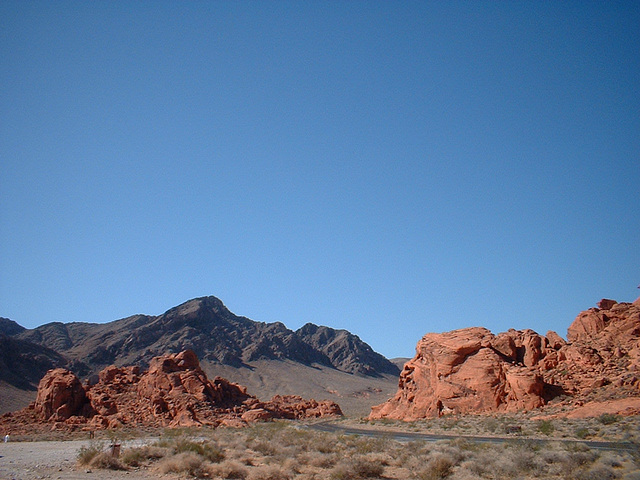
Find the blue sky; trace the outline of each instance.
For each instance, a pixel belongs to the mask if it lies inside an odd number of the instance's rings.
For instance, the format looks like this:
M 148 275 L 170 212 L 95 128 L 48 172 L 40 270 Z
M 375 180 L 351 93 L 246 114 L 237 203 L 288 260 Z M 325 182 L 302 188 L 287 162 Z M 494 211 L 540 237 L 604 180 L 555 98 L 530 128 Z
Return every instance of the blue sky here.
M 562 336 L 575 316 L 604 297 L 631 302 L 640 295 L 640 54 L 640 2 L 41 2 L 5 1 L 0 6 L 0 314 L 30 328 L 52 321 L 106 322 L 137 313 L 158 314 L 195 296 L 216 295 L 235 313 L 261 322 L 281 321 L 294 330 L 308 322 L 351 330 L 387 357 L 412 356 L 417 342 L 424 333 L 480 325 L 497 332 L 511 328 L 556 329 Z

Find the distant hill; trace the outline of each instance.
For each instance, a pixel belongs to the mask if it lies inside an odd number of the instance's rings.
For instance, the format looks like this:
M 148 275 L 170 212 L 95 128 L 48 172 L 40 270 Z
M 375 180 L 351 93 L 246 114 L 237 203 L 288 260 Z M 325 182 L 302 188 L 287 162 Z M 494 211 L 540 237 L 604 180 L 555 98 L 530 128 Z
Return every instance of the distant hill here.
M 44 366 L 66 366 L 82 377 L 87 377 L 110 365 L 140 365 L 146 367 L 153 357 L 190 349 L 196 353 L 208 374 L 214 376 L 224 373 L 229 379 L 246 385 L 257 395 L 272 391 L 275 384 L 281 385 L 281 394 L 324 395 L 337 401 L 356 398 L 367 407 L 375 402 L 367 400 L 371 395 L 382 400 L 393 391 L 400 371 L 397 366 L 375 351 L 357 336 L 347 331 L 308 324 L 296 331 L 290 330 L 283 324 L 257 322 L 230 312 L 218 298 L 211 296 L 190 300 L 158 316 L 136 315 L 104 324 L 84 323 L 51 323 L 27 330 L 8 319 L 0 320 L 0 330 L 16 349 L 40 348 L 49 353 L 38 358 L 51 360 L 32 370 L 42 376 Z M 10 375 L 6 382 L 19 388 L 26 387 L 15 375 Z M 16 371 L 14 360 L 8 360 L 7 371 Z M 21 364 L 29 369 L 33 362 L 24 358 Z

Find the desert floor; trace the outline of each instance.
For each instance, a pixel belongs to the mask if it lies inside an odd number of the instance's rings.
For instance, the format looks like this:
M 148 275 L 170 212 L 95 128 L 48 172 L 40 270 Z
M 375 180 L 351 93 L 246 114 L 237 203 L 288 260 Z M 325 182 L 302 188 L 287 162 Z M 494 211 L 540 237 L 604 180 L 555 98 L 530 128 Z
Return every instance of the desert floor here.
M 390 480 L 552 479 L 563 480 L 640 480 L 640 450 L 638 446 L 639 418 L 606 417 L 584 420 L 528 420 L 523 417 L 501 417 L 460 417 L 410 423 L 348 419 L 325 422 L 271 422 L 240 429 L 181 429 L 150 432 L 117 432 L 98 432 L 94 441 L 76 433 L 65 439 L 22 436 L 0 445 L 0 480 L 68 479 L 73 480 L 128 479 L 132 480 L 197 478 L 255 480 L 348 480 L 370 478 Z M 82 453 L 90 450 L 107 452 L 115 437 L 123 452 L 115 463 L 109 464 L 111 457 L 105 453 L 81 462 Z M 601 449 L 587 444 L 595 441 L 620 445 L 625 448 Z M 523 431 L 515 435 L 504 434 L 504 426 L 521 425 Z M 456 438 L 438 440 L 418 437 L 424 434 L 431 435 L 446 434 Z M 500 443 L 485 443 L 473 438 L 480 435 L 500 439 Z M 397 433 L 407 436 L 403 442 L 395 439 Z

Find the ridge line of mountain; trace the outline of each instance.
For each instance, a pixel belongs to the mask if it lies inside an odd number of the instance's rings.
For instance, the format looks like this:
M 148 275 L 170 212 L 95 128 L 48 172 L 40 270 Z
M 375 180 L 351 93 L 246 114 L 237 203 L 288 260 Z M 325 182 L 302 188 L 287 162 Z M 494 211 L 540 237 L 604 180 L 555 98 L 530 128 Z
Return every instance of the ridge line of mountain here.
M 110 365 L 147 365 L 153 357 L 192 349 L 201 359 L 216 364 L 244 367 L 257 360 L 288 360 L 309 366 L 316 364 L 359 376 L 379 377 L 386 374 L 397 376 L 400 368 L 349 331 L 308 323 L 297 330 L 291 330 L 280 322 L 268 323 L 255 321 L 232 313 L 219 298 L 212 296 L 193 298 L 157 316 L 138 314 L 105 323 L 73 322 L 69 323 L 51 322 L 29 330 L 8 319 L 0 318 L 0 336 L 7 345 L 13 341 L 15 348 L 5 349 L 20 357 L 23 349 L 15 342 L 24 342 L 48 349 L 51 367 L 66 367 L 82 376 L 89 376 Z M 0 379 L 15 385 L 15 377 L 0 374 Z M 19 363 L 6 356 L 3 363 L 7 366 Z M 35 386 L 43 373 L 42 368 L 38 369 L 38 378 L 29 379 Z M 33 353 L 37 357 L 43 353 Z

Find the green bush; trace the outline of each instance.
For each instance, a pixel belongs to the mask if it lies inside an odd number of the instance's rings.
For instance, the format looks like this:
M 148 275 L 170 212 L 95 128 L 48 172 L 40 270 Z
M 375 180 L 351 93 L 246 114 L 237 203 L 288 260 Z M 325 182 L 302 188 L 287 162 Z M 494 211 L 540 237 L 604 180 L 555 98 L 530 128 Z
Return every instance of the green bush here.
M 177 440 L 174 449 L 177 454 L 179 453 L 190 452 L 197 454 L 212 462 L 217 463 L 221 462 L 225 457 L 223 452 L 218 447 L 218 446 L 211 442 L 196 442 L 182 438 Z
M 598 417 L 598 421 L 604 425 L 610 425 L 617 422 L 621 418 L 617 415 L 608 413 L 605 413 Z
M 555 430 L 555 427 L 551 421 L 547 420 L 543 420 L 539 422 L 537 426 L 537 430 L 541 433 L 548 436 L 552 434 Z
M 581 427 L 576 429 L 574 433 L 576 437 L 581 438 L 579 439 L 584 439 L 590 436 L 590 432 L 588 428 L 585 427 Z

